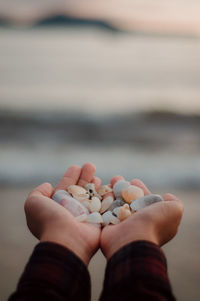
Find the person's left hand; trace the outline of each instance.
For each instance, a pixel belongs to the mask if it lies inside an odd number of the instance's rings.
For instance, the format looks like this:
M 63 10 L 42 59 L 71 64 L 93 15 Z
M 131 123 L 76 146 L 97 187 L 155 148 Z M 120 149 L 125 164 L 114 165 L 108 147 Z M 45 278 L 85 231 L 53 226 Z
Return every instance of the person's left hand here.
M 136 213 L 132 215 L 122 222 L 116 225 L 108 225 L 102 230 L 100 243 L 102 252 L 108 260 L 115 252 L 117 252 L 121 248 L 130 243 L 135 241 L 142 240 L 148 241 L 154 243 L 159 246 L 163 245 L 169 241 L 176 235 L 183 213 L 183 205 L 181 201 L 175 196 L 168 193 L 163 196 L 163 201 L 151 205 L 144 208 L 140 210 Z M 137 179 L 133 179 L 130 183 L 142 189 L 145 195 L 152 194 L 149 190 L 141 180 Z M 116 176 L 111 179 L 111 187 L 120 180 L 126 180 L 120 176 Z
M 66 247 L 72 251 L 87 265 L 93 255 L 99 247 L 100 237 L 100 229 L 88 223 L 79 223 L 69 211 L 51 199 L 52 196 L 56 190 L 66 190 L 68 186 L 76 184 L 82 186 L 90 182 L 95 184 L 96 189 L 101 185 L 101 180 L 94 176 L 96 168 L 92 163 L 87 163 L 80 167 L 75 165 L 70 167 L 66 172 L 54 192 L 54 190 L 50 183 L 44 183 L 33 190 L 29 195 L 25 203 L 25 209 L 27 224 L 32 234 L 42 242 L 47 241 L 57 243 Z

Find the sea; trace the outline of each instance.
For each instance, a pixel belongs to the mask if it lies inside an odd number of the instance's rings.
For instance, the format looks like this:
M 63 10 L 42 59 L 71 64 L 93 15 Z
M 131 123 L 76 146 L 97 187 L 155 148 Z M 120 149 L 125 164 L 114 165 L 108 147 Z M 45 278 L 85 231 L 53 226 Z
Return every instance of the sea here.
M 49 26 L 42 28 L 23 28 L 0 27 L 0 186 L 38 184 L 44 181 L 56 183 L 68 167 L 73 164 L 81 165 L 89 161 L 94 163 L 97 168 L 96 175 L 102 178 L 103 183 L 108 183 L 112 176 L 121 174 L 128 180 L 140 177 L 149 187 L 167 189 L 200 189 L 200 39 L 196 37 L 147 34 L 119 32 L 112 32 L 98 28 L 64 27 Z

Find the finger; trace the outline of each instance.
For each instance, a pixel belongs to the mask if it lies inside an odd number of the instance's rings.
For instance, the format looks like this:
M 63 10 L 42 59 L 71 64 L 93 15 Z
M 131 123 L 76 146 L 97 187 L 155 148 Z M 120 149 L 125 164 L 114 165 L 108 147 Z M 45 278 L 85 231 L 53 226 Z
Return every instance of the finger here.
M 184 211 L 184 206 L 181 200 L 176 197 L 175 195 L 168 193 L 164 195 L 163 198 L 165 202 L 168 202 L 168 206 L 169 204 L 172 211 L 173 209 L 173 213 L 175 213 L 179 216 L 180 220 L 182 216 Z
M 148 195 L 152 193 L 150 191 L 141 180 L 137 179 L 134 179 L 130 181 L 131 185 L 134 185 L 140 188 L 144 191 L 144 195 Z
M 65 190 L 71 185 L 75 185 L 77 182 L 80 176 L 81 172 L 81 167 L 77 166 L 78 165 L 74 165 L 70 167 L 69 167 L 64 175 L 57 186 L 55 190 Z
M 176 201 L 180 202 L 182 201 L 178 199 L 175 195 L 168 193 L 163 196 L 164 201 Z
M 44 183 L 38 186 L 30 193 L 28 197 L 30 197 L 32 195 L 42 195 L 47 197 L 51 197 L 53 193 L 54 190 L 53 189 L 52 185 L 50 183 L 46 182 L 47 183 Z
M 123 177 L 119 175 L 115 176 L 110 180 L 111 187 L 113 187 L 115 183 L 121 180 L 125 181 L 123 180 L 125 180 L 124 177 Z
M 98 190 L 100 188 L 101 184 L 101 179 L 98 177 L 94 177 L 91 182 L 92 183 L 95 185 L 95 189 Z
M 78 181 L 78 185 L 83 187 L 88 183 L 89 183 L 93 180 L 95 172 L 96 172 L 96 168 L 94 164 L 90 163 L 85 163 L 82 167 L 80 176 Z

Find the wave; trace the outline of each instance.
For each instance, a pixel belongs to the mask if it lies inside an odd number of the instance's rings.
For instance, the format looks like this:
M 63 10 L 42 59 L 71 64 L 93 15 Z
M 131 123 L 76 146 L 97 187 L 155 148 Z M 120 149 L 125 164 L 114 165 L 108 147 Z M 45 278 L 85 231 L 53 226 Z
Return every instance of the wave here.
M 24 112 L 0 111 L 0 185 L 39 183 L 43 181 L 55 182 L 70 164 L 82 164 L 87 161 L 91 161 L 96 164 L 99 176 L 107 183 L 114 174 L 123 174 L 128 180 L 132 177 L 139 177 L 153 187 L 169 187 L 185 189 L 200 189 L 200 163 L 199 159 L 200 151 L 200 116 L 176 114 L 172 112 L 155 112 L 133 113 L 125 115 L 111 115 L 106 117 L 77 114 L 66 112 L 57 113 L 53 112 Z
M 71 141 L 81 143 L 87 141 L 88 144 L 100 144 L 115 145 L 119 143 L 123 143 L 130 146 L 152 149 L 175 148 L 187 147 L 190 142 L 190 148 L 198 151 L 200 144 L 199 136 L 200 130 L 200 115 L 187 115 L 163 111 L 157 111 L 137 113 L 121 114 L 104 116 L 90 115 L 79 113 L 75 114 L 71 112 L 24 112 L 0 111 L 0 135 L 1 143 L 10 141 L 17 142 L 21 141 L 26 143 L 34 141 L 56 141 L 62 144 L 67 143 Z

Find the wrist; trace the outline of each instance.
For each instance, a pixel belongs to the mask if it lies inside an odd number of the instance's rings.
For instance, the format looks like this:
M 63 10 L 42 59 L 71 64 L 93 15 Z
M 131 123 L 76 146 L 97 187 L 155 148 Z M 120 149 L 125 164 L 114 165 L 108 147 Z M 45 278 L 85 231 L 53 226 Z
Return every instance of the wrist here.
M 102 250 L 107 260 L 112 256 L 119 250 L 130 243 L 138 241 L 147 241 L 155 244 L 159 246 L 159 243 L 158 236 L 152 224 L 142 224 L 138 223 L 138 224 L 135 223 L 132 228 L 133 230 L 130 229 L 129 225 L 124 222 L 124 225 L 123 223 L 115 226 L 109 226 L 115 228 L 116 227 L 115 231 L 121 234 L 119 235 L 109 235 L 112 233 L 107 232 L 108 236 L 106 235 L 106 231 L 104 236 L 103 237 Z M 111 228 L 106 230 L 108 231 L 108 230 L 112 231 L 112 228 Z M 116 228 L 119 227 L 119 230 Z
M 48 230 L 43 232 L 40 238 L 40 242 L 49 242 L 56 243 L 66 248 L 72 252 L 81 259 L 83 263 L 87 266 L 88 266 L 90 260 L 92 255 L 88 254 L 88 253 L 85 248 L 80 241 L 76 239 L 76 241 L 71 235 L 70 237 L 65 235 L 62 233 L 55 231 L 48 231 Z
M 139 235 L 137 236 L 133 239 L 127 240 L 124 242 L 119 243 L 121 244 L 114 245 L 108 249 L 109 250 L 104 251 L 104 254 L 107 260 L 108 260 L 117 252 L 122 248 L 130 244 L 131 243 L 137 242 L 140 241 L 145 241 L 156 244 L 157 245 L 158 245 L 157 241 L 147 236 L 141 236 Z

